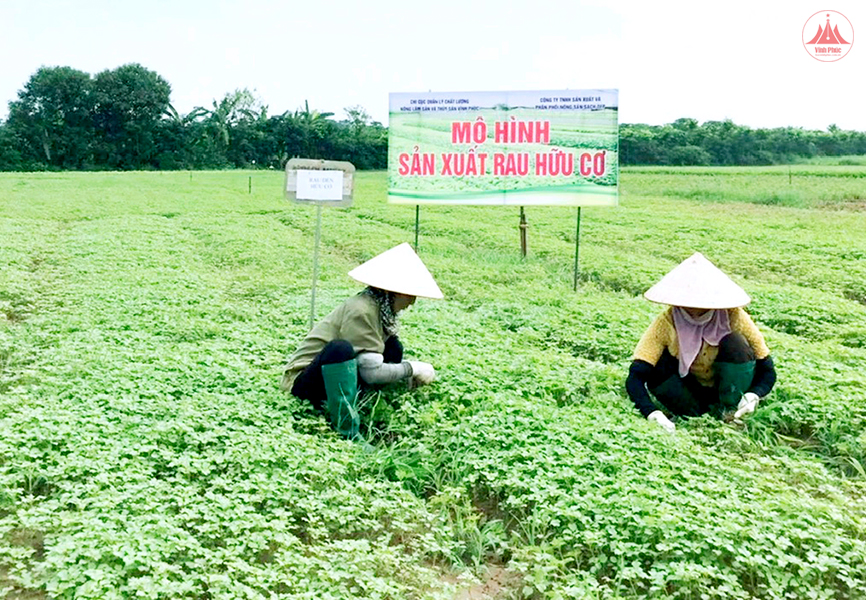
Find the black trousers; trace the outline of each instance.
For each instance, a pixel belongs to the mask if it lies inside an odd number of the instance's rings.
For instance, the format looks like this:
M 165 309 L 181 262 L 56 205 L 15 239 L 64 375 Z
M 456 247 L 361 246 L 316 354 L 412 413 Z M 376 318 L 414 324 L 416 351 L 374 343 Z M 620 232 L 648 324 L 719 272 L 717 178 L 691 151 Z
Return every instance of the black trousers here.
M 676 415 L 689 416 L 697 416 L 710 412 L 720 416 L 728 406 L 723 406 L 720 400 L 719 381 L 712 387 L 702 385 L 693 374 L 689 373 L 684 377 L 679 377 L 679 359 L 672 356 L 666 349 L 653 370 L 647 383 L 647 389 L 668 409 Z M 746 366 L 750 364 L 754 367 L 755 353 L 743 334 L 733 332 L 724 337 L 719 344 L 719 351 L 715 361 L 717 368 L 717 380 L 721 379 L 719 372 L 723 364 Z
M 290 392 L 298 398 L 310 401 L 319 410 L 323 410 L 327 396 L 321 370 L 322 365 L 341 363 L 355 358 L 354 348 L 350 342 L 342 339 L 336 339 L 327 343 L 322 350 L 313 360 L 297 377 Z M 398 363 L 403 361 L 403 346 L 397 336 L 391 336 L 386 340 L 383 354 L 385 363 Z

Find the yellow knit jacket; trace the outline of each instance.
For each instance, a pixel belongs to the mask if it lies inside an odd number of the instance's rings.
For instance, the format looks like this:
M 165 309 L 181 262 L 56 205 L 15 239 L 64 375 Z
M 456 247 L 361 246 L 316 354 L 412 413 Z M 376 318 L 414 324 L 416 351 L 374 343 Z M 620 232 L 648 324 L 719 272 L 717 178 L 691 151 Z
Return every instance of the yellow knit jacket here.
M 673 307 L 668 307 L 665 311 L 658 315 L 639 341 L 633 355 L 633 359 L 644 361 L 655 366 L 666 348 L 674 358 L 679 358 L 679 346 L 672 313 Z M 749 315 L 741 308 L 727 309 L 732 332 L 739 332 L 745 337 L 754 351 L 757 359 L 766 358 L 770 353 L 763 336 Z M 718 347 L 709 345 L 705 340 L 701 349 L 690 368 L 690 372 L 695 375 L 699 383 L 708 387 L 714 385 L 714 374 L 713 365 L 718 353 Z

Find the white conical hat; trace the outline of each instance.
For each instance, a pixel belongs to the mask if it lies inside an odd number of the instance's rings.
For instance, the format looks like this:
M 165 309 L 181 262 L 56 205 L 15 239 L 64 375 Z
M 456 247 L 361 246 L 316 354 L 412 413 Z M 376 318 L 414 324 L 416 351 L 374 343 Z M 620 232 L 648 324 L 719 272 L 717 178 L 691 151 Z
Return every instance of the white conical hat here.
M 366 285 L 398 293 L 429 298 L 443 298 L 443 294 L 430 273 L 424 264 L 408 243 L 403 243 L 382 253 L 350 271 L 348 275 L 354 279 Z
M 716 309 L 726 309 L 746 306 L 751 300 L 746 292 L 700 253 L 696 252 L 672 270 L 643 295 L 653 302 L 689 308 Z

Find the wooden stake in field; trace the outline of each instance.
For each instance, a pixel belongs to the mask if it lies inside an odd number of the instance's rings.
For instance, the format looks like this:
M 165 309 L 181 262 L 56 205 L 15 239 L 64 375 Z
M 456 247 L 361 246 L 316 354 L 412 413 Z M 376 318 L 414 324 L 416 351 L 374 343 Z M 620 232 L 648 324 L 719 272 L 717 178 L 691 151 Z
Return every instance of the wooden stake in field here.
M 527 232 L 528 226 L 525 214 L 524 208 L 522 205 L 520 208 L 520 223 L 519 221 L 520 236 L 521 252 L 524 259 L 527 255 Z

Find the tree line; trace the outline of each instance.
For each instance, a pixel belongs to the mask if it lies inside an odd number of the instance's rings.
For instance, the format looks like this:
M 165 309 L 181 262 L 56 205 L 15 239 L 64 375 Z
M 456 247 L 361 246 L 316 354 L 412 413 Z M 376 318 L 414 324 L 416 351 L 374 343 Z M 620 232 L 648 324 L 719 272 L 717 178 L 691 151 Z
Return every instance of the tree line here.
M 158 170 L 270 167 L 280 169 L 292 157 L 319 158 L 351 161 L 358 169 L 384 169 L 387 165 L 387 129 L 359 106 L 345 108 L 346 119 L 334 120 L 333 113 L 311 110 L 307 104 L 301 109 L 274 115 L 248 89 L 236 90 L 182 115 L 170 103 L 171 85 L 159 75 L 138 64 L 129 64 L 93 75 L 68 67 L 43 67 L 33 74 L 10 106 L 8 118 L 0 123 L 0 171 L 65 170 Z M 866 132 L 843 131 L 832 124 L 826 132 L 799 128 L 751 129 L 728 120 L 699 123 L 696 119 L 683 118 L 667 125 L 620 124 L 620 163 L 624 165 L 762 165 L 788 163 L 817 156 L 866 155 Z
M 682 118 L 669 124 L 658 126 L 639 124 L 621 124 L 620 129 L 620 163 L 627 165 L 760 165 L 787 164 L 818 156 L 866 155 L 866 132 L 842 130 L 833 124 L 826 131 L 810 130 L 794 127 L 758 129 L 737 125 L 730 120 L 705 122 L 700 125 L 696 119 Z
M 180 114 L 170 103 L 171 85 L 159 75 L 135 63 L 93 75 L 68 67 L 40 67 L 10 104 L 8 119 L 0 124 L 0 170 L 160 170 L 268 167 L 281 168 L 291 157 L 324 158 L 349 161 L 359 169 L 383 169 L 387 162 L 387 130 L 359 106 L 345 108 L 347 119 L 335 121 L 332 113 L 311 110 L 307 104 L 301 109 L 274 115 L 248 90 L 235 90 L 206 106 L 197 107 L 187 114 Z

